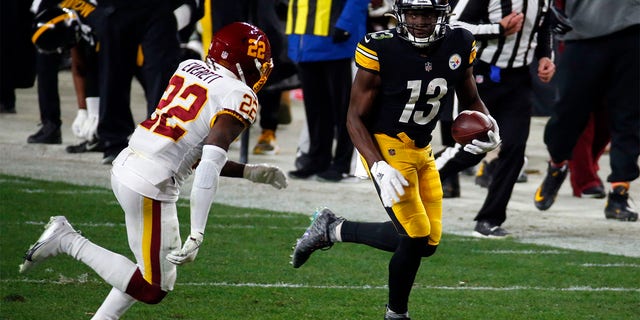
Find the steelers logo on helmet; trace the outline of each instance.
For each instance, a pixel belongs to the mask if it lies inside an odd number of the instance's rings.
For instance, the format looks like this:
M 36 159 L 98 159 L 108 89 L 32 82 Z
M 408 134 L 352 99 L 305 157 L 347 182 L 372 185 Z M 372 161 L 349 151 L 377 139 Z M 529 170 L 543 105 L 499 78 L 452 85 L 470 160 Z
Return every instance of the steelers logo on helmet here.
M 394 6 L 393 13 L 397 23 L 396 28 L 400 37 L 410 42 L 415 46 L 419 48 L 425 48 L 444 37 L 450 11 L 448 0 L 396 0 Z
M 252 88 L 254 92 L 258 92 L 266 82 L 273 68 L 273 63 L 271 55 L 271 47 L 266 35 L 262 30 L 250 24 L 243 22 L 235 22 L 225 26 L 213 35 L 211 44 L 205 61 L 210 65 L 215 67 L 214 63 L 218 64 L 234 73 L 239 79 Z
M 80 23 L 77 13 L 73 10 L 65 8 L 56 7 L 48 8 L 37 14 L 34 19 L 32 41 L 38 50 L 45 53 L 61 52 L 73 46 L 78 42 Z

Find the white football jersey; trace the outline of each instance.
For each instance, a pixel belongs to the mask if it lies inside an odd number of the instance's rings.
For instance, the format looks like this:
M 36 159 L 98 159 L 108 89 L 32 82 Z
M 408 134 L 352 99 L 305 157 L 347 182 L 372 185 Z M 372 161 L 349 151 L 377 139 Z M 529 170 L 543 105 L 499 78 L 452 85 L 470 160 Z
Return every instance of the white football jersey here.
M 128 187 L 146 196 L 160 200 L 177 199 L 179 187 L 192 171 L 194 166 L 201 156 L 203 143 L 209 132 L 217 115 L 221 112 L 229 112 L 253 124 L 258 112 L 258 103 L 256 93 L 227 69 L 220 67 L 214 70 L 201 60 L 186 60 L 179 65 L 153 114 L 149 118 L 138 125 L 129 141 L 129 146 L 114 160 L 112 173 Z

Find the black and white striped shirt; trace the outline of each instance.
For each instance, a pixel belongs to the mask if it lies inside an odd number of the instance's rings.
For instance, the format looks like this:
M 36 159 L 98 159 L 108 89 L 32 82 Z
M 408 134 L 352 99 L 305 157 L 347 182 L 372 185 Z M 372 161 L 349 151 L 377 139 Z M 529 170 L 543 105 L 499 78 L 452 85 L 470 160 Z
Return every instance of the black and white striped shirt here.
M 543 57 L 552 57 L 552 47 L 547 15 L 549 4 L 549 0 L 459 0 L 453 9 L 453 14 L 450 19 L 451 27 L 462 27 L 471 31 L 478 41 L 478 59 L 501 68 L 514 68 L 525 67 L 532 63 L 534 58 L 539 59 Z M 521 31 L 506 37 L 502 35 L 502 29 L 499 23 L 502 18 L 514 11 L 524 13 L 524 22 Z

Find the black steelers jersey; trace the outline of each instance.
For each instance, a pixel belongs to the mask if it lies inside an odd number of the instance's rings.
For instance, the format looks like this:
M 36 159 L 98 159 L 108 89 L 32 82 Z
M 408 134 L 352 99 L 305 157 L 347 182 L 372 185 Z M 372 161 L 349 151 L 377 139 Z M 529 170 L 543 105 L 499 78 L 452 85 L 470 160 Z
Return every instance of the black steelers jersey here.
M 408 41 L 401 39 L 395 29 L 381 31 L 368 34 L 358 43 L 355 55 L 356 67 L 381 75 L 381 86 L 375 99 L 370 122 L 366 124 L 373 133 L 382 133 L 395 137 L 402 132 L 406 133 L 419 148 L 429 144 L 443 105 L 452 102 L 455 86 L 463 80 L 465 72 L 475 61 L 476 50 L 474 37 L 470 32 L 462 28 L 452 29 L 448 28 L 445 37 L 426 51 L 418 49 Z

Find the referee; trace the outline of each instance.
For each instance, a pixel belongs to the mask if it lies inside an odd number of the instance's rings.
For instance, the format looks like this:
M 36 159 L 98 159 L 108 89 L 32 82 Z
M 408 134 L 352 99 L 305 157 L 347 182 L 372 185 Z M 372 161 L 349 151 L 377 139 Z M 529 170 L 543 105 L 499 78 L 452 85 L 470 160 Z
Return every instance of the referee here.
M 484 238 L 506 238 L 510 233 L 500 227 L 506 219 L 506 209 L 513 189 L 523 165 L 532 109 L 531 96 L 532 83 L 529 72 L 529 64 L 538 61 L 538 76 L 541 81 L 546 83 L 550 81 L 555 71 L 555 66 L 551 59 L 552 51 L 548 14 L 548 1 L 532 0 L 514 0 L 510 1 L 490 0 L 461 0 L 456 3 L 451 18 L 452 27 L 462 27 L 471 31 L 478 41 L 477 63 L 474 67 L 474 74 L 479 93 L 491 114 L 496 120 L 501 131 L 502 142 L 493 172 L 493 177 L 484 203 L 474 220 L 477 222 L 472 235 Z M 460 150 L 439 169 L 442 181 L 464 169 L 480 162 L 485 154 L 478 156 Z

